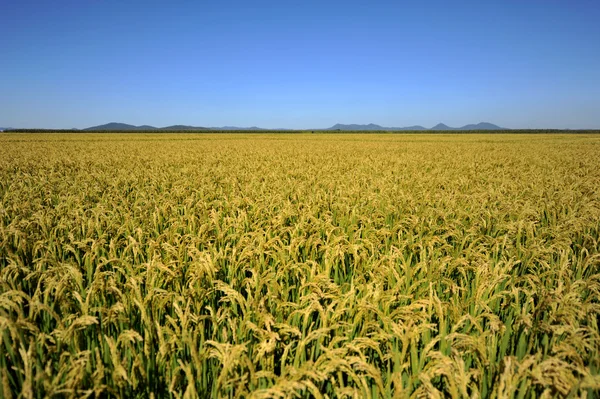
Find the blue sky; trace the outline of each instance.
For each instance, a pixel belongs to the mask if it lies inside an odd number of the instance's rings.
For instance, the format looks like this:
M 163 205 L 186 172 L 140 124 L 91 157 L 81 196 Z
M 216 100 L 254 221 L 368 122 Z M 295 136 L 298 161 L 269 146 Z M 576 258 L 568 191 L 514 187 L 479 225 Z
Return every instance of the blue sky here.
M 439 122 L 454 126 L 487 121 L 511 128 L 600 128 L 600 2 L 594 0 L 496 1 L 224 1 L 0 0 L 0 126 L 20 127 L 79 128 L 115 121 L 133 124 L 219 126 L 223 125 L 301 128 L 327 127 L 337 123 L 375 123 L 387 126 L 423 125 L 429 128 Z

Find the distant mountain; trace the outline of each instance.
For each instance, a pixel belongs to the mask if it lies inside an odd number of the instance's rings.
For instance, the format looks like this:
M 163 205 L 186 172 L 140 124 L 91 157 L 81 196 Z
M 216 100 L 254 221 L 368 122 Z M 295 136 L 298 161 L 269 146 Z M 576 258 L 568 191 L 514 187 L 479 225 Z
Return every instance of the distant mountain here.
M 438 123 L 438 124 L 431 128 L 430 130 L 454 130 L 454 128 L 452 128 L 442 123 Z
M 371 123 L 366 125 L 358 124 L 341 124 L 337 124 L 324 130 L 334 130 L 357 131 L 386 131 L 409 130 L 426 130 L 426 128 L 422 126 L 418 125 L 407 127 L 383 127 L 383 126 Z
M 149 125 L 141 125 L 139 126 L 114 122 L 112 122 L 107 124 L 90 127 L 82 130 L 87 131 L 150 131 L 148 130 L 174 131 L 197 130 L 206 130 L 209 128 L 203 127 L 199 127 L 183 125 L 175 125 L 159 128 Z
M 373 123 L 365 125 L 357 124 L 337 124 L 324 130 L 358 131 L 397 131 L 436 130 L 504 130 L 506 129 L 493 124 L 485 122 L 483 122 L 476 124 L 469 124 L 458 128 L 454 128 L 442 123 L 440 123 L 429 129 L 419 125 L 404 127 L 384 127 Z
M 378 125 L 371 123 L 367 125 L 361 124 L 340 124 L 338 123 L 331 127 L 324 130 L 360 130 L 364 131 L 381 130 L 385 130 L 385 128 L 379 125 Z
M 415 131 L 436 130 L 440 131 L 447 130 L 505 130 L 505 129 L 493 124 L 485 122 L 481 122 L 477 124 L 470 124 L 457 128 L 451 127 L 442 123 L 440 123 L 429 129 L 419 125 L 404 127 L 385 127 L 374 123 L 366 124 L 342 124 L 338 123 L 331 127 L 324 129 L 306 129 L 309 130 L 328 130 L 351 131 Z M 138 131 L 142 130 L 149 131 L 155 130 L 160 131 L 193 131 L 204 130 L 208 131 L 225 130 L 289 130 L 287 129 L 265 129 L 254 126 L 250 127 L 238 127 L 234 126 L 214 127 L 203 127 L 184 125 L 173 125 L 165 127 L 156 127 L 148 125 L 137 126 L 123 123 L 112 122 L 103 125 L 95 126 L 83 129 L 85 131 Z
M 122 123 L 112 122 L 106 124 L 85 128 L 84 131 L 138 131 L 142 130 L 149 131 L 153 130 L 162 131 L 186 131 L 209 130 L 265 130 L 258 127 L 236 127 L 232 126 L 218 127 L 204 127 L 184 125 L 174 125 L 163 127 L 156 127 L 148 125 L 141 125 L 139 126 Z
M 448 126 L 442 123 L 440 123 L 430 129 L 431 130 L 462 130 L 460 131 L 469 130 L 509 130 L 501 127 L 491 123 L 485 122 L 481 122 L 477 124 L 468 124 L 461 127 L 456 128 Z
M 14 128 L 6 127 L 0 127 L 0 131 L 11 130 Z
M 213 127 L 209 129 L 220 130 L 269 130 L 258 127 L 254 126 L 250 127 L 244 127 L 228 126 L 225 126 L 221 127 Z
M 175 131 L 196 130 L 208 130 L 208 128 L 204 127 L 198 127 L 186 125 L 173 125 L 169 126 L 160 128 L 153 128 L 157 130 L 170 131 Z
M 144 130 L 153 130 L 157 128 L 147 125 L 138 126 L 114 122 L 113 122 L 102 125 L 95 126 L 83 129 L 85 131 L 95 130 L 116 131 Z
M 508 130 L 508 129 L 500 127 L 494 124 L 486 122 L 481 122 L 477 124 L 468 124 L 458 129 L 462 130 Z

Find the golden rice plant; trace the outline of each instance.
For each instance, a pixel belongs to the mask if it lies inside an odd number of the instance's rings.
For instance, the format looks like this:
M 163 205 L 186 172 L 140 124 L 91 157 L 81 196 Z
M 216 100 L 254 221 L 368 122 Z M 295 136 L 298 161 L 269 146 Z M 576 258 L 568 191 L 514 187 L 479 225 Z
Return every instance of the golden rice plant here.
M 389 398 L 503 398 L 596 397 L 600 396 L 600 138 L 594 135 L 231 134 L 0 134 L 0 398 L 74 397 Z

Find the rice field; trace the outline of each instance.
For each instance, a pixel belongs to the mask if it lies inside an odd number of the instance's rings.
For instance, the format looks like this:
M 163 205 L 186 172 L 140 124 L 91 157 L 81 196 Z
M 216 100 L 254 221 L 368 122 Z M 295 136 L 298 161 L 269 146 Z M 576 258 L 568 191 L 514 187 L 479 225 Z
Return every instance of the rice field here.
M 257 398 L 506 398 L 599 397 L 600 386 L 600 135 L 224 134 L 0 134 L 0 397 Z

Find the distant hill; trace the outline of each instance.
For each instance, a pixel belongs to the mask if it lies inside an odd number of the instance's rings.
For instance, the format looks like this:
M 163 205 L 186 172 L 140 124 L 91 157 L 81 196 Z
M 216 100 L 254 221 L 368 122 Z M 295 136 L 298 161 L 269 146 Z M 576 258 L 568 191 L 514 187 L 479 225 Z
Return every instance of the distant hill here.
M 508 130 L 508 129 L 500 127 L 494 124 L 486 122 L 482 122 L 475 124 L 468 124 L 461 127 L 451 127 L 444 124 L 440 123 L 430 129 L 431 130 L 489 130 Z
M 0 131 L 10 130 L 14 128 L 6 127 L 0 127 Z
M 269 130 L 258 127 L 254 126 L 250 127 L 244 127 L 228 126 L 225 126 L 221 127 L 213 127 L 210 129 L 221 130 Z
M 102 125 L 95 126 L 83 129 L 85 131 L 149 131 L 153 130 L 172 131 L 199 130 L 209 130 L 205 127 L 199 127 L 184 125 L 174 125 L 160 128 L 149 125 L 141 125 L 139 126 L 122 123 L 113 122 Z
M 429 129 L 419 125 L 403 127 L 385 127 L 374 123 L 366 124 L 342 124 L 338 123 L 331 127 L 324 129 L 306 129 L 309 130 L 362 131 L 398 131 L 455 130 L 505 130 L 497 125 L 485 122 L 481 122 L 477 124 L 470 124 L 456 128 L 440 123 Z M 174 125 L 163 127 L 156 127 L 148 125 L 142 125 L 138 126 L 122 123 L 112 122 L 107 124 L 90 127 L 82 130 L 87 131 L 150 131 L 154 130 L 159 131 L 193 131 L 204 130 L 208 131 L 223 130 L 287 130 L 285 129 L 264 129 L 256 126 L 248 127 L 225 126 L 221 127 L 204 127 L 185 125 Z
M 156 128 L 152 126 L 146 125 L 138 126 L 122 123 L 113 122 L 102 125 L 95 126 L 83 129 L 85 131 L 101 130 L 112 131 L 119 131 L 140 130 L 155 130 Z
M 420 125 L 413 125 L 415 126 L 411 126 L 400 128 L 393 128 L 391 129 L 402 130 L 427 130 L 426 128 Z
M 196 130 L 208 130 L 208 128 L 204 127 L 198 127 L 186 125 L 173 125 L 169 126 L 160 128 L 153 128 L 157 130 L 170 131 L 175 131 Z
M 438 124 L 431 128 L 431 130 L 452 130 L 454 129 L 442 123 L 438 123 Z
M 361 131 L 386 131 L 409 130 L 426 130 L 426 128 L 422 126 L 418 125 L 406 127 L 383 127 L 383 126 L 371 123 L 366 125 L 360 124 L 341 124 L 337 124 L 324 130 L 341 130 L 354 131 L 352 130 Z
M 477 124 L 468 124 L 458 129 L 462 130 L 508 130 L 508 129 L 497 126 L 497 125 L 486 122 L 481 122 Z
M 379 125 L 374 124 L 372 123 L 367 125 L 361 124 L 340 124 L 338 123 L 331 127 L 324 130 L 361 130 L 365 131 L 372 130 L 385 130 L 385 128 Z
M 154 130 L 161 131 L 187 131 L 210 130 L 265 130 L 258 127 L 236 127 L 232 126 L 218 127 L 204 127 L 185 125 L 174 125 L 163 127 L 156 127 L 148 125 L 141 125 L 139 126 L 122 123 L 112 122 L 107 124 L 89 127 L 82 130 L 86 131 L 150 131 Z
M 461 127 L 455 128 L 442 123 L 440 123 L 429 129 L 419 125 L 404 127 L 386 127 L 371 123 L 366 125 L 362 124 L 337 124 L 324 130 L 358 131 L 398 131 L 407 130 L 411 131 L 416 130 L 504 130 L 506 129 L 493 124 L 485 122 L 481 122 L 477 124 L 469 124 Z

